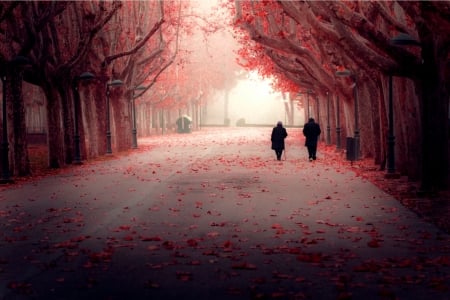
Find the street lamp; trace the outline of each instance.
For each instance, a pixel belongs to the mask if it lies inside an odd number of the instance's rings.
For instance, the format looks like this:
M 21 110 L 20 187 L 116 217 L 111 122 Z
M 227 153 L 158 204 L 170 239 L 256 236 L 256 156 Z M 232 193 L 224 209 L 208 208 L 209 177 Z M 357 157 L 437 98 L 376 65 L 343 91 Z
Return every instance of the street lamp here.
M 320 121 L 320 112 L 319 97 L 317 93 L 316 95 L 316 112 L 317 116 L 316 116 L 318 124 Z
M 358 117 L 358 107 L 357 86 L 357 82 L 356 75 L 352 72 L 350 70 L 344 69 L 346 70 L 341 70 L 336 72 L 336 76 L 341 77 L 349 77 L 353 79 L 354 83 L 353 91 L 354 95 L 354 123 L 355 121 L 354 128 L 354 142 L 353 140 L 354 146 L 353 148 L 354 152 L 354 160 L 359 160 L 360 140 L 359 126 Z
M 330 119 L 330 96 L 328 91 L 326 92 L 327 98 L 327 132 L 326 141 L 327 145 L 330 145 L 331 143 L 331 136 Z
M 340 118 L 340 110 L 339 105 L 340 107 L 339 101 L 339 97 L 340 96 L 336 95 L 336 136 L 337 134 L 336 141 L 336 149 L 339 150 L 341 149 L 341 135 Z
M 388 109 L 388 144 L 387 171 L 390 176 L 394 175 L 396 171 L 395 164 L 395 146 L 394 123 L 393 98 L 393 78 L 392 74 L 389 74 Z M 401 33 L 395 37 L 390 40 L 391 44 L 397 46 L 418 46 L 422 45 L 419 42 L 409 35 L 404 33 Z
M 198 129 L 201 129 L 202 125 L 202 118 L 203 120 L 202 115 L 203 111 L 202 110 L 202 100 L 203 92 L 201 89 L 199 92 L 199 98 L 197 99 L 199 99 L 198 103 L 199 101 L 199 106 L 198 111 L 199 109 L 198 115 L 199 113 L 198 124 Z
M 133 124 L 132 131 L 132 147 L 133 149 L 137 149 L 138 148 L 137 141 L 137 135 L 136 118 L 135 99 L 142 95 L 142 93 L 136 96 L 135 95 L 135 91 L 139 91 L 146 90 L 146 87 L 142 86 L 138 86 L 133 89 L 132 98 L 132 103 L 131 101 L 132 109 L 132 120 Z
M 109 105 L 110 86 L 115 87 L 123 85 L 123 81 L 117 79 L 107 83 L 106 88 L 106 124 L 107 128 L 106 129 L 106 141 L 107 139 L 106 151 L 107 155 L 112 153 L 111 142 L 110 120 L 110 103 Z
M 7 98 L 6 93 L 7 89 L 6 87 L 8 79 L 7 76 L 7 71 L 1 76 L 3 90 L 2 117 L 2 123 L 3 127 L 2 134 L 1 152 L 2 158 L 2 169 L 0 181 L 0 184 L 4 184 L 13 182 L 10 176 L 9 161 L 9 144 L 8 140 L 7 119 Z M 10 61 L 6 63 L 6 68 L 13 67 L 19 67 L 31 64 L 31 61 L 26 57 L 20 56 L 16 56 Z
M 310 90 L 308 90 L 307 93 L 307 118 L 309 121 L 310 117 L 310 102 L 309 98 Z
M 89 72 L 85 72 L 80 75 L 75 77 L 72 85 L 74 100 L 74 153 L 74 157 L 73 164 L 82 164 L 81 157 L 80 144 L 79 125 L 78 118 L 81 110 L 80 105 L 80 97 L 78 89 L 79 82 L 83 80 L 89 80 L 95 78 L 93 74 Z
M 393 79 L 391 73 L 389 76 L 389 89 L 388 110 L 389 108 L 388 117 L 389 126 L 388 133 L 388 154 L 387 161 L 388 159 L 387 165 L 388 173 L 390 174 L 394 174 L 395 172 L 395 142 L 394 127 L 393 104 Z

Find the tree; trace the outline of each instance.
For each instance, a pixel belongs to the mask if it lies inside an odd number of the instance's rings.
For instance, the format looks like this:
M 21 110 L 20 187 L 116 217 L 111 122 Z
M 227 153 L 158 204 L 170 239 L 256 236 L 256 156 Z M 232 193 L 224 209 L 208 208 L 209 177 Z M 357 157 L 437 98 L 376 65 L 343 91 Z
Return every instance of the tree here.
M 2 2 L 0 5 L 0 21 L 2 29 L 0 33 L 2 37 L 0 45 L 0 53 L 2 70 L 6 70 L 11 69 L 7 66 L 17 57 L 22 57 L 35 68 L 35 64 L 30 54 L 31 49 L 36 45 L 37 38 L 34 33 L 41 31 L 50 21 L 54 17 L 61 13 L 66 7 L 65 3 L 59 3 L 47 6 L 44 6 L 39 3 L 13 2 Z M 12 146 L 9 159 L 12 163 L 13 173 L 19 175 L 28 175 L 30 171 L 27 148 L 25 124 L 25 112 L 22 91 L 22 76 L 14 76 L 18 73 L 3 74 L 10 77 L 9 84 L 5 87 L 7 102 L 13 104 L 6 108 L 11 113 L 7 113 L 9 126 L 8 125 L 9 133 L 7 138 Z M 30 70 L 26 70 L 25 79 L 30 80 Z
M 449 33 L 448 3 L 438 1 L 420 2 L 391 2 L 358 1 L 347 2 L 325 1 L 236 1 L 236 24 L 245 30 L 250 38 L 261 46 L 258 51 L 265 53 L 287 77 L 300 86 L 310 87 L 316 91 L 334 90 L 349 99 L 351 89 L 347 87 L 356 78 L 358 92 L 363 100 L 359 113 L 364 121 L 361 130 L 361 138 L 364 142 L 363 153 L 367 155 L 375 155 L 376 162 L 383 164 L 386 151 L 387 111 L 386 99 L 388 74 L 412 78 L 414 85 L 402 84 L 397 78 L 398 86 L 416 90 L 420 105 L 415 105 L 414 99 L 397 98 L 405 104 L 396 103 L 397 116 L 409 124 L 406 128 L 397 123 L 396 128 L 397 135 L 408 155 L 405 159 L 397 155 L 402 160 L 402 165 L 411 167 L 400 170 L 414 178 L 419 168 L 422 187 L 427 190 L 445 187 L 448 183 L 448 92 L 444 73 L 448 67 Z M 400 32 L 414 36 L 422 50 L 410 47 L 406 49 L 393 45 L 390 40 Z M 340 67 L 352 70 L 355 77 L 346 81 L 336 80 L 334 74 Z M 413 149 L 421 144 L 421 160 L 418 164 Z M 421 115 L 419 122 L 407 117 L 411 112 Z M 348 108 L 345 114 L 346 120 L 351 120 L 354 116 Z M 411 128 L 417 134 L 413 140 L 404 138 L 411 135 Z M 423 22 L 432 19 L 436 21 Z M 402 90 L 398 89 L 396 95 Z
M 142 115 L 153 116 L 154 125 L 159 127 L 161 122 L 156 120 L 165 114 L 164 123 L 175 123 L 171 116 L 179 117 L 184 114 L 192 116 L 193 120 L 193 129 L 197 129 L 200 124 L 200 108 L 207 105 L 209 96 L 219 90 L 230 88 L 236 83 L 236 73 L 239 68 L 234 62 L 233 48 L 235 44 L 218 20 L 209 11 L 205 12 L 205 2 L 198 2 L 190 9 L 184 8 L 180 15 L 181 30 L 178 37 L 178 50 L 173 62 L 156 78 L 145 86 L 152 85 L 152 88 L 147 90 L 143 97 L 139 99 L 139 109 L 148 110 Z M 146 121 L 141 119 L 139 123 L 143 124 Z M 154 114 L 148 111 L 154 109 Z

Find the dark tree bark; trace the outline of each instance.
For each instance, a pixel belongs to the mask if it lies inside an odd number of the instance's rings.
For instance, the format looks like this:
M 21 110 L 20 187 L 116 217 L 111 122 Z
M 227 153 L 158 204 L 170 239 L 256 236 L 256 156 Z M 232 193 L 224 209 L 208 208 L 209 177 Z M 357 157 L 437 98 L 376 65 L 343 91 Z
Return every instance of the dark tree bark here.
M 12 96 L 10 101 L 12 101 L 13 121 L 13 131 L 14 141 L 12 149 L 14 154 L 13 167 L 13 175 L 24 176 L 30 175 L 30 163 L 27 148 L 27 131 L 26 124 L 25 107 L 22 90 L 22 71 L 13 71 L 12 74 L 11 84 Z
M 51 85 L 43 86 L 43 90 L 46 96 L 47 102 L 47 121 L 48 139 L 49 163 L 49 168 L 59 168 L 63 166 L 65 161 L 64 150 L 64 134 L 62 130 L 62 117 L 61 112 L 62 112 L 60 95 Z

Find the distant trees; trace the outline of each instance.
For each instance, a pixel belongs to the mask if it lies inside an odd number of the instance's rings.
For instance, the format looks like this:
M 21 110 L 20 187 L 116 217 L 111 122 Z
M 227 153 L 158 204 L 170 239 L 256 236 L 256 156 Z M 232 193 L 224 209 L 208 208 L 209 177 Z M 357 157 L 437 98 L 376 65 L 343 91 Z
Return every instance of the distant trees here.
M 250 68 L 263 70 L 263 74 L 285 77 L 294 83 L 295 89 L 290 85 L 291 92 L 312 91 L 319 95 L 321 111 L 326 111 L 326 92 L 334 94 L 335 100 L 332 106 L 333 124 L 338 113 L 343 118 L 347 135 L 355 129 L 352 91 L 355 86 L 360 105 L 357 113 L 360 121 L 362 155 L 374 157 L 375 162 L 385 167 L 387 151 L 389 76 L 393 76 L 396 148 L 396 158 L 398 170 L 414 179 L 420 178 L 423 190 L 432 190 L 447 187 L 449 179 L 449 145 L 448 123 L 449 87 L 450 5 L 446 2 L 434 1 L 237 1 L 232 9 L 235 16 L 234 25 L 245 32 L 240 53 Z M 391 40 L 400 34 L 407 35 L 414 41 L 399 40 L 407 46 L 401 47 Z M 351 70 L 352 76 L 346 79 L 338 78 L 335 72 L 344 69 Z M 344 100 L 341 110 L 336 110 L 336 101 Z M 321 114 L 321 124 L 325 123 L 326 114 Z M 265 59 L 255 59 L 269 56 L 270 62 Z M 245 36 L 252 40 L 253 45 Z
M 152 88 L 138 98 L 139 113 L 143 115 L 138 118 L 139 133 L 146 135 L 154 128 L 154 132 L 166 132 L 168 126 L 173 126 L 177 118 L 185 114 L 192 118 L 192 129 L 199 129 L 201 118 L 212 95 L 217 91 L 225 91 L 233 86 L 236 82 L 239 75 L 237 71 L 240 67 L 234 62 L 236 44 L 228 32 L 228 28 L 207 10 L 205 10 L 206 1 L 193 2 L 201 7 L 195 6 L 190 9 L 183 10 L 180 16 L 180 21 L 183 25 L 178 35 L 178 51 L 173 63 L 169 65 L 166 70 L 151 82 Z

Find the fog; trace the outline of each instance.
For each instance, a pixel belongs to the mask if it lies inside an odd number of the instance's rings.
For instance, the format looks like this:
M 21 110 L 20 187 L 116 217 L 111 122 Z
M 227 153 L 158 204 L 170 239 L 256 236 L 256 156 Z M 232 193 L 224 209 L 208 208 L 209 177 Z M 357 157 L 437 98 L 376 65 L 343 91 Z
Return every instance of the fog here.
M 185 76 L 192 81 L 192 85 L 207 91 L 203 104 L 201 120 L 202 125 L 222 125 L 226 123 L 231 126 L 243 125 L 272 126 L 278 121 L 288 123 L 288 117 L 281 93 L 273 90 L 270 78 L 264 78 L 258 75 L 256 71 L 245 70 L 238 62 L 237 52 L 240 46 L 233 31 L 225 25 L 216 31 L 210 32 L 206 35 L 202 30 L 194 30 L 192 35 L 187 38 L 183 46 L 188 49 L 189 56 L 186 61 L 190 64 L 185 66 L 186 70 L 190 69 L 194 76 L 190 75 Z M 196 5 L 195 11 L 206 20 L 215 20 L 220 24 L 228 24 L 226 19 L 220 20 L 225 17 L 221 8 L 214 13 L 213 7 L 217 6 L 217 1 L 193 1 Z M 304 119 L 302 111 L 294 109 L 294 125 L 302 125 Z M 198 20 L 200 26 L 209 25 Z
M 230 126 L 236 126 L 239 120 L 245 119 L 245 125 L 263 125 L 270 126 L 275 125 L 278 120 L 287 123 L 287 118 L 281 93 L 273 90 L 269 79 L 263 79 L 256 74 L 251 72 L 246 76 L 247 78 L 239 80 L 235 86 L 228 92 L 228 108 L 226 108 L 226 91 L 217 92 L 208 103 L 208 105 L 205 110 L 203 121 L 204 125 L 222 125 L 226 116 L 226 111 L 228 111 L 228 118 L 230 121 Z M 301 116 L 299 110 L 295 110 L 294 115 L 294 125 L 298 125 L 302 124 L 303 116 Z

